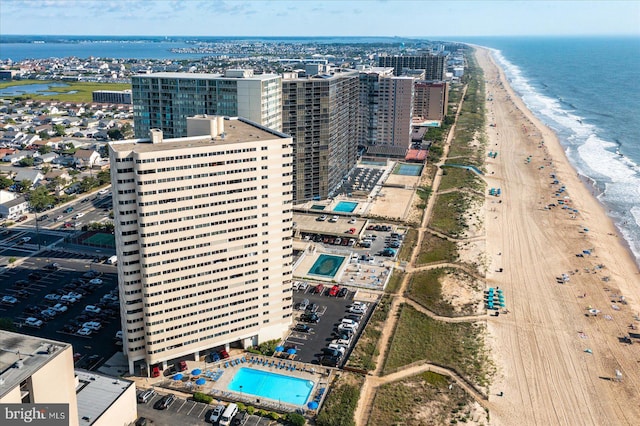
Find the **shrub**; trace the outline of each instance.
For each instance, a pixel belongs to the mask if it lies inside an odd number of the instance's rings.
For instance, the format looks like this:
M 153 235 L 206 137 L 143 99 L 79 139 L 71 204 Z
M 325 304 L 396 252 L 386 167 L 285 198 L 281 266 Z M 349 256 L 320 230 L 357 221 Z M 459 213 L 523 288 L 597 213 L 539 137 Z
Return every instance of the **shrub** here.
M 212 402 L 213 398 L 209 395 L 199 392 L 195 392 L 193 395 L 193 400 L 197 402 L 200 402 L 208 404 Z
M 267 417 L 273 420 L 277 420 L 280 419 L 280 415 L 278 413 L 274 412 L 269 412 L 267 415 Z
M 262 409 L 255 411 L 255 415 L 262 417 L 267 417 L 265 416 L 269 413 L 268 412 Z
M 287 413 L 285 417 L 285 418 L 288 422 L 294 426 L 304 426 L 306 423 L 305 417 L 297 413 Z
M 248 406 L 246 409 L 246 410 L 249 415 L 253 415 L 254 414 L 256 410 L 255 407 L 251 406 Z
M 236 404 L 238 408 L 239 411 L 245 411 L 246 409 L 246 408 L 245 404 L 241 403 L 242 402 L 237 402 Z

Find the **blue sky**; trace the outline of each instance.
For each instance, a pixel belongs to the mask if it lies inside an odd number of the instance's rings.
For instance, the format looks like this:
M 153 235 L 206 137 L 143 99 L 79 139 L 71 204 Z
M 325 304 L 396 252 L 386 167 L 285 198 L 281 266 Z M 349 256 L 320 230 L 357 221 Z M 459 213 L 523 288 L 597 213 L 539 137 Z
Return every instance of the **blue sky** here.
M 488 1 L 320 0 L 315 1 L 255 0 L 32 0 L 0 0 L 0 34 L 77 35 L 189 35 L 212 36 L 402 36 L 408 37 L 538 35 L 640 35 L 640 0 L 612 1 Z

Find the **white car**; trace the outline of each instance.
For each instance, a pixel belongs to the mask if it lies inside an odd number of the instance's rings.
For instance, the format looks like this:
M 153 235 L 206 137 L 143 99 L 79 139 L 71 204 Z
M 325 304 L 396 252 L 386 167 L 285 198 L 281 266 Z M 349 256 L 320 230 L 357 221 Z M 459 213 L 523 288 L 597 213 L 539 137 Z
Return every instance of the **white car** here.
M 357 328 L 359 327 L 359 323 L 353 320 L 349 319 L 342 319 L 341 322 L 341 324 L 344 324 L 352 326 L 355 328 Z
M 110 294 L 106 294 L 102 297 L 102 301 L 114 301 L 114 302 L 118 301 L 118 297 L 114 295 Z
M 341 339 L 331 340 L 331 344 L 334 344 L 346 347 L 348 347 L 350 343 L 350 340 Z
M 43 321 L 39 319 L 32 317 L 30 317 L 25 320 L 25 325 L 38 328 L 42 326 L 43 325 Z
M 62 220 L 64 216 L 62 215 L 58 215 L 54 220 L 54 221 L 58 221 Z
M 95 285 L 100 285 L 104 282 L 102 280 L 98 278 L 95 278 L 91 280 L 90 279 L 89 283 Z
M 101 195 L 105 195 L 109 193 L 109 189 L 103 189 L 97 192 L 99 193 L 97 194 Z
M 75 292 L 69 292 L 67 295 L 67 296 L 75 299 L 78 300 L 82 299 L 82 294 Z
M 46 309 L 42 311 L 41 310 L 41 315 L 46 318 L 50 318 L 48 319 L 54 318 L 57 314 L 57 312 L 51 309 Z
M 338 330 L 341 331 L 345 331 L 356 332 L 356 327 L 353 326 L 348 324 L 341 323 L 338 327 Z
M 332 343 L 328 345 L 328 348 L 337 350 L 338 351 L 339 351 L 343 356 L 346 350 L 346 349 L 344 346 Z
M 304 282 L 299 282 L 298 289 L 298 290 L 303 291 L 307 289 L 308 287 L 308 283 L 303 281 Z
M 347 222 L 350 224 L 355 224 L 356 222 L 356 218 L 352 218 Z
M 71 304 L 75 303 L 79 300 L 78 299 L 69 295 L 63 295 L 60 299 L 61 302 L 65 302 Z
M 57 312 L 62 313 L 67 311 L 68 309 L 68 307 L 60 303 L 57 304 L 51 307 L 51 309 Z
M 115 337 L 116 340 L 122 340 L 123 336 L 123 334 L 122 330 L 120 330 L 116 332 Z
M 353 307 L 361 307 L 365 309 L 367 308 L 368 304 L 364 302 L 359 301 L 355 301 L 350 305 Z
M 353 313 L 362 315 L 366 312 L 366 308 L 356 307 L 350 307 L 348 311 L 349 313 Z
M 330 222 L 334 223 L 338 221 L 339 220 L 339 216 L 335 215 L 334 216 L 333 215 L 329 221 Z
M 74 216 L 74 219 L 77 219 L 82 217 L 86 214 L 82 212 L 80 212 L 78 213 Z
M 47 300 L 53 301 L 57 301 L 61 299 L 61 296 L 57 294 L 48 294 L 43 297 Z
M 88 336 L 92 334 L 92 330 L 88 328 L 83 328 L 85 327 L 81 328 L 76 332 L 79 335 L 84 336 Z
M 26 243 L 30 241 L 31 239 L 31 237 L 27 237 L 29 236 L 25 237 L 22 237 L 20 241 L 23 243 Z
M 87 312 L 94 313 L 100 313 L 101 311 L 101 309 L 100 308 L 93 305 L 88 305 L 85 307 L 85 311 Z
M 87 328 L 92 330 L 97 331 L 101 329 L 101 323 L 94 321 L 89 321 L 91 322 L 86 322 L 82 324 L 83 329 L 84 328 Z
M 18 301 L 15 297 L 7 295 L 2 297 L 2 303 L 10 304 L 14 304 L 18 302 Z

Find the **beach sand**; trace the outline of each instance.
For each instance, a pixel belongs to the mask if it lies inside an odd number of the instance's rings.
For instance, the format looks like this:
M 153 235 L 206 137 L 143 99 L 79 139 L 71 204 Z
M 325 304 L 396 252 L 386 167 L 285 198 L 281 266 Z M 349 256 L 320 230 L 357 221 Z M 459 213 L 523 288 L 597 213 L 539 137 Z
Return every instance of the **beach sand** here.
M 491 425 L 613 425 L 636 424 L 640 423 L 640 339 L 631 345 L 620 342 L 619 338 L 628 333 L 630 324 L 640 325 L 636 318 L 640 309 L 640 276 L 636 265 L 605 211 L 571 167 L 554 133 L 533 116 L 508 85 L 503 73 L 494 63 L 488 50 L 478 48 L 476 57 L 485 74 L 487 93 L 492 100 L 487 102 L 487 124 L 488 141 L 487 151 L 498 151 L 497 158 L 486 158 L 488 188 L 501 188 L 501 197 L 488 196 L 486 206 L 487 286 L 503 288 L 509 313 L 488 320 L 489 340 L 497 370 L 489 399 Z M 578 210 L 575 214 L 559 205 L 546 210 L 545 206 L 559 200 Z M 562 285 L 555 280 L 564 273 L 571 278 Z M 589 307 L 601 310 L 597 316 L 587 316 Z M 563 184 L 567 190 L 558 197 L 553 194 Z M 616 368 L 622 373 L 622 382 L 614 381 Z M 552 186 L 551 172 L 561 183 Z M 591 255 L 577 256 L 584 250 L 590 250 Z M 626 304 L 619 301 L 620 294 L 625 297 Z

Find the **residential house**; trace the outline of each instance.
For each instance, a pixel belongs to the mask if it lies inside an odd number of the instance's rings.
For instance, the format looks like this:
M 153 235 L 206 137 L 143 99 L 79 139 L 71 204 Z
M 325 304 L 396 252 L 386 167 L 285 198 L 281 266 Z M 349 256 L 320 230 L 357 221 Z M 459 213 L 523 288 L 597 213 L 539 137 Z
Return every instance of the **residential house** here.
M 24 197 L 21 196 L 16 198 L 0 204 L 0 217 L 12 220 L 19 218 L 22 215 L 28 212 L 28 203 Z
M 101 157 L 99 153 L 94 150 L 88 149 L 78 149 L 73 156 L 75 161 L 76 168 L 83 168 L 87 167 L 92 168 Z
M 54 152 L 50 152 L 50 153 L 43 154 L 38 157 L 35 158 L 35 162 L 38 164 L 42 164 L 51 163 L 57 158 L 59 157 L 59 154 L 58 154 Z
M 13 178 L 14 182 L 18 183 L 27 180 L 31 182 L 33 186 L 43 179 L 44 175 L 39 170 L 29 169 L 25 169 L 18 172 Z

